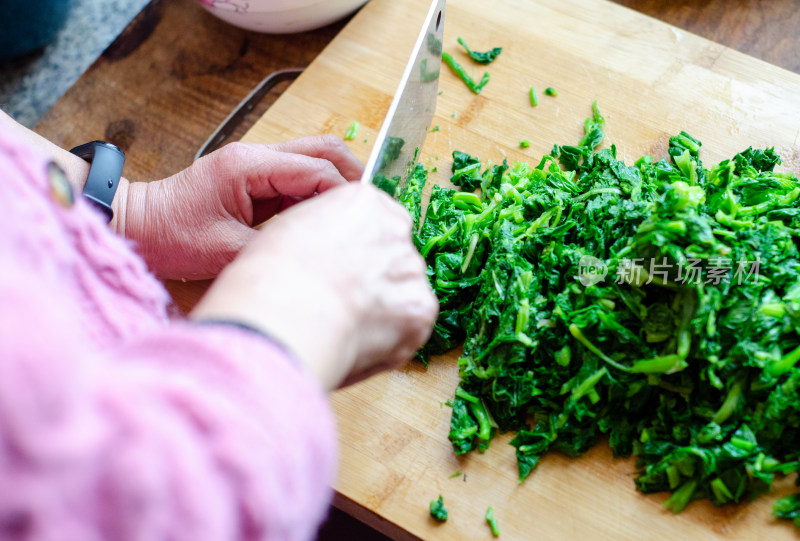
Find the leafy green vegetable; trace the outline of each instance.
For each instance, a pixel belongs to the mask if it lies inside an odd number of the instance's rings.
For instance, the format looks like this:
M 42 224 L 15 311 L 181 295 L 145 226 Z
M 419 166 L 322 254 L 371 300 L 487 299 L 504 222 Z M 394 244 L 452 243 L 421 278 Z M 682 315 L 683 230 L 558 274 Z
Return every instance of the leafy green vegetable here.
M 485 518 L 489 526 L 494 537 L 499 537 L 500 534 L 498 524 L 496 519 L 494 516 L 492 507 L 491 506 L 487 508 Z
M 459 186 L 465 191 L 473 191 L 480 187 L 482 178 L 480 174 L 481 164 L 478 158 L 459 151 L 453 151 L 453 161 L 451 182 Z
M 354 140 L 357 135 L 360 126 L 357 121 L 353 121 L 349 126 L 344 136 L 344 140 Z
M 446 521 L 448 517 L 448 513 L 446 508 L 444 507 L 443 498 L 440 494 L 438 500 L 432 500 L 429 505 L 430 514 L 433 519 L 437 521 L 442 522 Z
M 377 171 L 381 171 L 398 158 L 401 152 L 405 142 L 402 138 L 389 136 L 384 140 L 379 157 L 379 162 L 377 165 Z
M 437 55 L 441 54 L 443 48 L 441 40 L 433 32 L 429 32 L 426 37 L 426 44 L 429 51 L 433 55 Z
M 670 491 L 666 507 L 677 513 L 698 497 L 718 505 L 753 498 L 769 489 L 775 477 L 797 472 L 800 455 L 800 182 L 793 174 L 774 171 L 780 159 L 773 149 L 745 151 L 707 169 L 700 160 L 701 142 L 684 132 L 670 138 L 668 158 L 657 160 L 645 155 L 630 166 L 617 158 L 615 145 L 601 149 L 605 122 L 595 103 L 578 145 L 558 145 L 537 164 L 485 164 L 464 152 L 453 152 L 452 182 L 465 191 L 433 186 L 424 221 L 414 237 L 440 304 L 440 314 L 421 358 L 464 345 L 458 362 L 460 382 L 451 401 L 450 441 L 456 454 L 486 449 L 496 433 L 512 431 L 521 482 L 534 470 L 541 456 L 552 449 L 577 457 L 604 435 L 616 456 L 637 456 L 636 488 L 646 493 Z M 800 495 L 776 503 L 775 516 L 797 520 Z
M 421 210 L 422 192 L 427 181 L 428 173 L 422 164 L 416 163 L 407 180 L 406 184 L 398 197 L 398 201 L 409 211 L 412 217 L 414 230 L 418 229 L 421 216 Z
M 779 518 L 790 520 L 793 520 L 796 526 L 800 527 L 800 494 L 796 494 L 779 499 L 773 506 L 773 515 Z
M 483 88 L 489 81 L 490 77 L 488 72 L 485 72 L 480 82 L 476 83 L 466 71 L 464 67 L 460 64 L 447 52 L 442 52 L 442 59 L 452 70 L 458 77 L 462 79 L 469 89 L 474 93 L 479 94 Z
M 379 173 L 374 176 L 372 181 L 374 185 L 391 196 L 394 196 L 401 179 L 399 176 L 391 177 L 391 178 L 384 175 L 384 174 Z
M 558 91 L 554 88 L 552 87 L 547 87 L 544 92 L 546 95 L 554 97 L 558 95 Z
M 497 47 L 485 52 L 478 52 L 471 50 L 461 37 L 457 38 L 458 43 L 462 45 L 472 60 L 483 65 L 487 65 L 495 60 L 502 51 L 503 48 Z
M 420 80 L 423 82 L 431 82 L 438 79 L 441 70 L 427 71 L 427 58 L 422 58 L 420 65 Z

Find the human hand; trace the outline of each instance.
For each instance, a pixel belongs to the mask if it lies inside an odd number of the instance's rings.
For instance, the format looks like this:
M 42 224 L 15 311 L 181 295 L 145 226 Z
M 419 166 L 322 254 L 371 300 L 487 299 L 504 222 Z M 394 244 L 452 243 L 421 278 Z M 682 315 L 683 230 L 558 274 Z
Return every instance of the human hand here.
M 360 178 L 364 167 L 340 139 L 334 136 L 317 136 L 268 145 L 240 143 L 232 143 L 202 158 L 180 173 L 159 181 L 129 184 L 115 221 L 118 233 L 136 242 L 138 250 L 153 271 L 161 278 L 179 278 L 201 279 L 216 276 L 257 233 L 251 226 L 257 225 L 292 204 L 334 187 Z
M 191 314 L 191 318 L 232 320 L 248 324 L 273 336 L 281 342 L 317 376 L 326 388 L 353 383 L 379 371 L 406 362 L 429 337 L 438 311 L 438 304 L 426 278 L 424 261 L 411 243 L 411 220 L 405 209 L 373 186 L 353 184 L 334 189 L 283 212 L 265 226 L 242 252 L 221 274 Z

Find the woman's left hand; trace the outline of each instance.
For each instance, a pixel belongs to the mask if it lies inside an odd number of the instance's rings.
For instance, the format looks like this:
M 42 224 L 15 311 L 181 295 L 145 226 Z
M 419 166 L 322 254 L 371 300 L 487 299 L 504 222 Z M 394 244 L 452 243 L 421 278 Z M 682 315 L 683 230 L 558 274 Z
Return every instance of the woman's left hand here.
M 116 231 L 137 243 L 137 249 L 159 278 L 185 279 L 201 279 L 215 277 L 236 255 L 255 234 L 253 226 L 261 223 L 288 206 L 339 185 L 360 179 L 364 167 L 340 139 L 334 136 L 316 136 L 268 145 L 241 143 L 232 143 L 202 158 L 180 173 L 159 181 L 144 183 L 130 183 L 116 219 Z

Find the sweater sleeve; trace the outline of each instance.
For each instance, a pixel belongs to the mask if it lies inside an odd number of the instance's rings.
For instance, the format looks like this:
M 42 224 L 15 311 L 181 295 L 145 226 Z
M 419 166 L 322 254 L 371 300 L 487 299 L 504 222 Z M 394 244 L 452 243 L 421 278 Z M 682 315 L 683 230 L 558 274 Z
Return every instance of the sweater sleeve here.
M 10 538 L 110 540 L 205 540 L 312 539 L 329 503 L 335 460 L 334 422 L 324 393 L 284 352 L 259 335 L 233 327 L 176 322 L 125 340 L 116 349 L 100 352 L 86 351 L 63 316 L 70 312 L 48 288 L 23 289 L 0 286 L 0 298 L 15 308 L 12 318 L 5 309 L 0 322 L 0 341 L 4 350 L 0 363 L 0 539 Z
M 0 540 L 54 541 L 200 541 L 312 539 L 328 507 L 336 460 L 334 420 L 324 391 L 284 351 L 260 335 L 230 326 L 171 321 L 166 318 L 166 294 L 119 239 L 114 238 L 83 201 L 64 205 L 56 175 L 47 180 L 47 162 L 16 143 L 13 136 L 0 132 L 0 422 Z

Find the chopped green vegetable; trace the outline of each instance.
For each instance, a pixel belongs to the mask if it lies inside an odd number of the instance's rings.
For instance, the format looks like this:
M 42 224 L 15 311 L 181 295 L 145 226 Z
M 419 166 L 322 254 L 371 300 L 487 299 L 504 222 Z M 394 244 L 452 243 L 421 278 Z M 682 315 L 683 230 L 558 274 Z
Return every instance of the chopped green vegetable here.
M 376 167 L 377 171 L 382 171 L 398 158 L 400 155 L 405 142 L 402 138 L 389 136 L 384 140 L 379 157 L 379 161 Z
M 547 87 L 544 92 L 546 95 L 554 97 L 558 95 L 558 91 L 554 88 L 552 87 Z
M 430 502 L 429 507 L 431 517 L 435 520 L 439 522 L 443 522 L 447 520 L 448 516 L 448 510 L 444 507 L 443 498 L 440 494 L 438 500 L 434 500 Z
M 782 498 L 775 502 L 773 509 L 773 515 L 778 518 L 789 520 L 793 520 L 796 526 L 800 528 L 800 494 L 795 494 L 790 496 Z
M 372 181 L 375 186 L 385 192 L 391 196 L 394 196 L 401 179 L 399 176 L 392 177 L 388 177 L 378 172 L 374 177 Z
M 420 68 L 420 80 L 423 82 L 430 82 L 438 79 L 441 70 L 430 71 L 430 73 L 427 69 L 427 58 L 421 59 Z
M 536 88 L 532 87 L 529 90 L 529 95 L 531 106 L 536 106 L 538 105 L 538 101 L 535 89 Z
M 458 43 L 462 45 L 472 60 L 483 65 L 487 65 L 495 60 L 502 51 L 503 48 L 497 47 L 485 52 L 477 52 L 470 49 L 461 37 L 457 38 Z
M 474 93 L 479 94 L 483 88 L 489 81 L 490 77 L 488 72 L 485 72 L 480 82 L 476 83 L 466 71 L 463 66 L 458 63 L 449 53 L 443 51 L 442 56 L 443 61 L 447 64 L 458 77 L 462 79 L 469 89 Z
M 357 135 L 360 126 L 357 121 L 353 121 L 349 126 L 345 134 L 344 139 L 347 140 L 354 140 Z
M 443 49 L 442 42 L 434 33 L 429 33 L 426 37 L 426 44 L 429 51 L 433 56 L 441 54 Z
M 440 126 L 438 125 L 436 125 L 432 128 L 431 128 L 430 132 L 436 132 L 440 131 Z
M 664 505 L 677 513 L 695 499 L 705 498 L 717 505 L 753 498 L 769 490 L 775 477 L 797 472 L 800 455 L 800 181 L 791 173 L 774 171 L 780 159 L 773 149 L 746 150 L 707 169 L 700 160 L 701 142 L 684 132 L 669 139 L 668 158 L 657 160 L 645 155 L 630 166 L 618 159 L 615 145 L 602 149 L 605 121 L 595 103 L 578 145 L 558 145 L 537 164 L 486 164 L 464 152 L 453 151 L 452 182 L 465 191 L 433 186 L 424 221 L 414 238 L 441 306 L 431 339 L 419 354 L 423 359 L 464 344 L 458 363 L 460 382 L 449 405 L 452 409 L 449 438 L 456 454 L 485 449 L 497 433 L 513 431 L 520 481 L 526 478 L 550 449 L 577 457 L 604 436 L 617 456 L 638 456 L 636 486 L 643 492 L 673 492 Z M 776 503 L 775 516 L 797 520 L 800 494 Z
M 416 163 L 408 178 L 406 183 L 398 197 L 398 201 L 408 210 L 412 217 L 414 230 L 418 229 L 421 216 L 421 210 L 422 192 L 428 177 L 428 173 L 422 164 Z
M 519 143 L 521 148 L 526 148 L 530 147 L 530 141 L 528 140 L 524 140 Z
M 459 469 L 459 471 L 457 471 L 451 475 L 450 476 L 449 478 L 452 479 L 458 477 L 462 475 L 462 473 Z
M 497 521 L 494 515 L 492 507 L 491 506 L 487 508 L 485 518 L 489 526 L 494 537 L 499 537 L 500 533 Z

